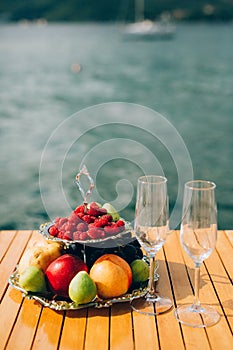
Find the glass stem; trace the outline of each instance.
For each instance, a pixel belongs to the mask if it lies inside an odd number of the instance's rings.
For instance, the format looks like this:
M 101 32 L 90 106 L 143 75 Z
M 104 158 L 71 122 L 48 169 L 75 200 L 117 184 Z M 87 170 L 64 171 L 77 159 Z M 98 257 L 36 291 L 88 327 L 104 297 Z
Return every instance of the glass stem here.
M 154 293 L 155 295 L 154 279 L 155 262 L 155 257 L 153 256 L 154 257 L 150 257 L 150 268 L 149 285 L 149 294 L 153 295 Z
M 200 265 L 202 264 L 198 263 L 195 263 L 195 272 L 194 289 L 194 306 L 198 308 L 200 305 L 199 294 L 200 278 Z

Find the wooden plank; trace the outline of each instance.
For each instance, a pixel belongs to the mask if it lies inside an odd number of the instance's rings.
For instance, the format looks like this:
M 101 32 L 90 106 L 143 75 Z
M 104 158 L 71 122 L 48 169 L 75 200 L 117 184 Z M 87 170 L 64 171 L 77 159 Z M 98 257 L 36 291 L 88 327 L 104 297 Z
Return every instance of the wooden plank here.
M 219 323 L 215 325 L 211 328 L 207 327 L 205 331 L 207 336 L 206 338 L 209 343 L 207 348 L 216 349 L 216 350 L 222 347 L 223 343 L 226 349 L 230 349 L 232 345 L 230 335 L 229 328 L 227 324 L 226 320 L 223 316 Z M 218 296 L 216 294 L 206 268 L 204 264 L 201 264 L 200 297 L 201 303 L 206 303 L 213 306 L 221 315 L 221 308 L 218 301 Z M 205 261 L 205 264 L 210 267 L 211 261 L 215 261 L 217 265 L 221 265 L 221 262 L 215 250 L 210 257 Z M 193 262 L 187 254 L 183 254 L 184 260 L 187 266 L 193 265 Z M 190 275 L 190 279 L 192 282 L 193 287 L 194 285 L 194 270 L 192 274 L 190 269 L 189 271 Z M 189 344 L 190 336 L 188 340 L 184 332 L 185 345 Z M 201 329 L 196 329 L 194 334 L 197 334 L 203 330 Z M 188 327 L 182 326 L 183 331 L 187 331 Z M 226 334 L 226 339 L 225 337 L 223 342 L 222 338 L 222 334 Z M 192 341 L 192 344 L 197 343 Z M 204 339 L 204 333 L 203 336 Z
M 144 350 L 148 349 L 153 350 L 158 350 L 160 349 L 159 344 L 159 340 L 156 325 L 156 321 L 155 317 L 151 316 L 144 315 L 133 311 L 132 313 L 133 317 L 134 337 L 135 346 L 135 350 Z
M 217 325 L 203 329 L 197 329 L 181 325 L 175 320 L 173 311 L 154 317 L 131 312 L 129 303 L 117 304 L 111 307 L 111 317 L 109 321 L 109 309 L 87 309 L 63 312 L 58 312 L 45 308 L 31 300 L 23 300 L 21 293 L 7 286 L 7 280 L 25 249 L 44 238 L 35 231 L 19 231 L 16 235 L 13 230 L 1 240 L 1 232 L 0 236 L 1 250 L 3 258 L 0 269 L 3 273 L 0 280 L 0 285 L 6 285 L 2 290 L 2 302 L 0 306 L 0 349 L 6 350 L 19 348 L 28 349 L 58 349 L 65 350 L 70 349 L 91 350 L 96 347 L 103 349 L 162 350 L 193 350 L 200 349 L 204 350 L 233 349 L 232 331 L 233 327 L 232 275 L 233 231 L 229 231 L 219 232 L 219 238 L 216 249 L 201 267 L 201 274 L 200 297 L 201 301 L 212 305 L 221 313 L 221 320 Z M 193 301 L 193 293 L 192 288 L 194 277 L 194 264 L 181 247 L 178 232 L 173 232 L 169 237 L 164 247 L 164 251 L 160 250 L 158 257 L 160 265 L 158 271 L 160 275 L 158 290 L 163 296 L 175 297 L 174 305 Z M 166 263 L 165 258 L 168 265 L 168 272 Z
M 174 232 L 169 238 L 164 247 L 171 275 L 173 290 L 175 298 L 175 305 L 179 305 L 193 302 L 193 294 L 188 275 L 190 272 L 190 264 L 192 265 L 191 259 L 183 260 L 183 252 L 180 243 L 179 232 Z M 210 348 L 208 340 L 206 333 L 204 329 L 196 329 L 182 325 L 180 326 L 181 332 L 175 333 L 179 330 L 177 328 L 173 335 L 175 340 L 179 333 L 179 337 L 183 336 L 183 340 L 185 345 L 181 345 L 187 350 L 197 350 L 195 349 L 209 350 Z M 187 263 L 188 270 L 186 269 L 185 262 Z M 176 342 L 174 342 L 175 347 Z M 180 341 L 181 344 L 181 338 Z
M 7 345 L 7 350 L 24 349 L 30 349 L 32 344 L 38 321 L 40 317 L 42 306 L 32 300 L 24 299 L 22 306 L 13 329 L 11 333 L 9 341 Z
M 85 350 L 92 350 L 93 348 L 93 344 L 95 344 L 98 349 L 104 350 L 108 350 L 109 340 L 109 319 L 110 311 L 108 308 L 98 309 L 89 308 L 88 311 L 88 318 L 86 331 L 85 346 Z
M 173 298 L 172 289 L 170 283 L 169 274 L 167 269 L 166 260 L 165 258 L 163 249 L 161 249 L 157 254 L 158 264 L 158 268 L 156 272 L 159 274 L 159 279 L 157 283 L 156 284 L 156 291 L 157 291 L 159 295 L 170 298 L 172 301 L 173 303 Z
M 31 233 L 31 231 L 20 231 L 15 235 L 13 243 L 10 246 L 0 265 L 0 277 L 1 275 L 0 284 L 0 300 L 6 288 L 8 283 L 8 279 L 11 273 L 14 271 L 15 267 L 19 261 L 19 260 L 24 249 L 30 237 Z
M 222 318 L 218 324 L 211 327 L 207 327 L 206 330 L 209 340 L 211 348 L 211 349 L 215 349 L 217 350 L 221 349 L 228 350 L 232 350 L 233 348 L 233 342 L 232 333 L 231 333 L 224 317 L 220 317 Z
M 181 331 L 179 323 L 177 321 L 174 316 L 174 310 L 172 310 L 167 313 L 163 314 L 157 316 L 157 323 L 159 338 L 160 345 L 161 349 L 166 350 L 164 349 L 171 350 L 180 350 L 185 349 L 184 345 Z
M 61 339 L 60 342 L 59 350 L 82 350 L 84 349 L 85 335 L 86 331 L 87 315 L 87 309 L 83 309 L 79 310 L 72 310 L 66 312 L 66 316 L 64 322 Z
M 233 301 L 232 297 L 233 293 L 233 286 L 219 257 L 215 250 L 210 257 L 205 261 L 205 264 L 213 282 L 217 295 L 220 301 L 222 307 L 224 311 L 224 315 L 219 307 L 222 318 L 222 323 L 224 323 L 225 327 L 228 328 L 227 321 L 230 327 L 230 332 L 233 332 Z M 217 306 L 219 306 L 219 302 L 217 302 Z M 226 329 L 227 334 L 229 329 Z M 225 316 L 227 320 L 226 323 Z
M 233 245 L 233 230 L 225 230 L 225 233 L 227 236 L 232 245 Z
M 218 233 L 218 237 L 216 249 L 227 272 L 231 280 L 231 283 L 233 283 L 233 266 L 232 262 L 233 250 L 233 246 L 232 246 L 224 232 L 225 231 L 219 231 Z
M 110 336 L 110 350 L 120 350 L 125 349 L 129 350 L 134 349 L 133 335 L 132 328 L 132 322 L 129 303 L 119 303 L 121 304 L 116 304 L 111 307 L 111 313 Z
M 46 307 L 42 309 L 42 311 L 37 330 L 32 347 L 31 349 L 36 350 L 36 349 L 40 350 L 44 349 L 48 350 L 52 350 L 57 349 L 59 342 L 60 334 L 62 326 L 64 312 L 56 312 L 53 310 Z
M 183 256 L 180 244 L 179 235 L 178 233 L 173 233 L 175 234 L 170 235 L 166 243 L 165 242 L 164 250 L 166 255 L 172 283 L 173 288 L 175 297 L 175 306 L 178 304 L 188 303 L 193 301 L 193 296 L 192 289 L 189 282 L 187 274 L 187 268 L 184 263 Z
M 30 239 L 30 240 L 27 245 L 26 248 L 27 249 L 40 243 L 45 241 L 45 239 L 42 235 L 38 233 L 38 230 L 34 230 L 32 231 L 32 235 Z
M 1 262 L 9 247 L 13 239 L 15 234 L 16 234 L 16 231 L 9 231 L 3 230 L 5 231 L 0 231 L 0 262 Z
M 223 313 L 218 301 L 214 304 L 212 299 L 205 301 L 209 304 L 210 303 L 220 313 L 221 317 L 220 322 L 213 327 L 206 329 L 210 343 L 213 348 L 218 349 L 223 348 L 229 350 L 233 348 L 233 340 L 232 336 L 233 322 L 233 302 L 232 298 L 233 292 L 233 287 L 229 280 L 225 270 L 218 255 L 215 250 L 212 254 L 205 262 L 207 269 L 210 274 L 218 297 L 221 301 L 221 305 L 224 309 L 224 313 Z M 229 326 L 229 325 L 231 325 L 231 330 Z M 221 335 L 224 334 L 224 337 Z
M 10 336 L 14 323 L 17 318 L 18 314 L 21 304 L 23 297 L 22 299 L 22 294 L 18 291 L 15 290 L 10 287 L 9 286 L 0 305 L 0 350 L 4 349 L 8 339 Z
M 170 349 L 179 350 L 184 349 L 184 345 L 181 331 L 180 326 L 174 316 L 174 309 L 166 313 L 157 316 L 157 323 L 159 338 L 160 345 L 162 349 Z M 168 297 L 172 300 L 174 305 L 173 295 L 173 291 L 171 283 L 173 284 L 172 276 L 170 274 L 170 267 L 168 272 L 165 260 L 168 264 L 169 267 L 172 261 L 169 255 L 169 247 L 171 247 L 173 243 L 173 239 L 170 240 L 170 234 L 168 239 L 164 246 L 164 254 L 162 249 L 157 256 L 162 258 L 159 261 L 159 268 L 158 272 L 160 276 L 158 286 L 158 292 L 162 288 L 162 296 Z M 177 270 L 176 269 L 175 265 L 173 265 L 173 269 Z M 174 338 L 177 340 L 174 342 Z M 175 264 L 175 262 L 172 263 Z
M 163 314 L 156 316 L 149 316 L 138 313 L 134 311 L 132 312 L 133 318 L 134 336 L 135 346 L 135 350 L 142 350 L 146 349 L 155 350 L 160 349 L 161 344 L 164 344 L 164 341 L 159 336 L 163 337 L 162 323 L 169 318 L 169 314 Z M 156 257 L 158 261 L 159 266 L 157 272 L 159 275 L 159 279 L 156 285 L 156 290 L 159 295 L 166 297 L 172 298 L 172 291 L 171 291 L 169 279 L 164 258 L 163 250 L 161 249 L 158 253 Z M 166 340 L 167 333 L 165 338 Z M 181 350 L 182 348 L 178 349 Z

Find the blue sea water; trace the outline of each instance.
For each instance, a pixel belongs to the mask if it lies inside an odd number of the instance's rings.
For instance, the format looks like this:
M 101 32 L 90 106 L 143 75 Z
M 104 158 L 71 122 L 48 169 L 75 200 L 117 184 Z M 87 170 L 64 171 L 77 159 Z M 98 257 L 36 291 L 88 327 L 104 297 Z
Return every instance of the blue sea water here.
M 41 223 L 50 219 L 54 215 L 67 215 L 57 182 L 61 178 L 65 201 L 73 208 L 82 200 L 73 181 L 85 154 L 96 148 L 101 156 L 96 184 L 104 201 L 115 201 L 117 196 L 116 184 L 122 178 L 133 184 L 129 189 L 131 200 L 121 213 L 129 219 L 133 220 L 136 179 L 141 174 L 140 161 L 144 154 L 139 152 L 137 166 L 137 148 L 132 144 L 127 151 L 127 159 L 115 159 L 117 147 L 108 150 L 113 160 L 105 160 L 97 146 L 106 139 L 113 138 L 135 139 L 138 144 L 143 143 L 145 149 L 154 152 L 168 180 L 171 206 L 175 204 L 178 184 L 176 165 L 165 152 L 161 144 L 155 145 L 153 139 L 141 135 L 133 126 L 129 129 L 110 125 L 100 128 L 91 129 L 95 122 L 95 113 L 81 111 L 95 105 L 120 102 L 134 104 L 156 111 L 167 119 L 182 138 L 191 158 L 194 178 L 212 180 L 217 183 L 218 223 L 220 229 L 232 229 L 233 189 L 233 63 L 233 24 L 181 24 L 177 26 L 176 36 L 173 40 L 137 41 L 123 40 L 118 24 L 51 24 L 43 26 L 31 25 L 4 24 L 0 26 L 0 193 L 0 229 L 37 229 Z M 135 121 L 147 130 L 148 125 L 144 124 L 143 114 L 135 113 Z M 80 111 L 82 116 L 78 119 L 79 125 L 68 122 L 70 116 Z M 77 142 L 74 135 L 79 130 L 86 130 Z M 108 119 L 114 121 L 114 107 Z M 62 154 L 63 166 L 59 168 Z M 41 163 L 44 172 L 41 176 Z M 104 122 L 108 124 L 107 115 Z

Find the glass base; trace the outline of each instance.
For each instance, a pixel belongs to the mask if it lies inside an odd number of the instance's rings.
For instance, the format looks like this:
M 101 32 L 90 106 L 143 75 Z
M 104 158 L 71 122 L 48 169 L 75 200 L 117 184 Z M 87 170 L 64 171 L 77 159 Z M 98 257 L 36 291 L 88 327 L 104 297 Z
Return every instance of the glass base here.
M 164 298 L 157 295 L 158 296 L 153 297 L 149 295 L 150 296 L 145 296 L 144 298 L 134 299 L 131 301 L 131 308 L 135 311 L 142 314 L 153 316 L 167 312 L 174 306 L 169 298 Z
M 176 319 L 181 323 L 185 325 L 197 328 L 202 328 L 214 325 L 215 324 L 219 321 L 220 317 L 219 313 L 212 307 L 208 305 L 204 304 L 199 305 L 201 306 L 191 305 L 183 305 L 176 308 L 174 312 L 175 314 Z

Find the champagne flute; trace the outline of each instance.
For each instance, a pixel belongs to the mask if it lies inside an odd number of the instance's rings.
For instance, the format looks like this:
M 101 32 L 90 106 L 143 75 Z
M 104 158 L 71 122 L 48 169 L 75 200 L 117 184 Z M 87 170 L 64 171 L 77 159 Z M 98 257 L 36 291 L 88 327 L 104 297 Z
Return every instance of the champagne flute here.
M 156 253 L 161 249 L 165 242 L 169 231 L 168 224 L 168 209 L 167 186 L 167 180 L 165 177 L 152 175 L 143 176 L 138 179 L 135 219 L 135 235 L 140 244 L 150 259 L 150 273 L 147 294 L 141 299 L 133 299 L 131 302 L 132 309 L 140 313 L 150 315 L 156 315 L 167 311 L 172 308 L 172 301 L 168 298 L 162 298 L 156 293 L 154 283 L 155 262 Z
M 196 180 L 194 181 L 190 181 L 185 184 L 183 206 L 183 215 L 180 236 L 182 245 L 184 249 L 192 259 L 195 265 L 194 302 L 190 305 L 184 305 L 180 306 L 175 309 L 175 318 L 181 323 L 190 326 L 199 328 L 213 325 L 218 322 L 220 317 L 217 311 L 212 307 L 206 304 L 201 304 L 199 298 L 199 291 L 200 269 L 201 263 L 211 255 L 215 247 L 217 239 L 217 212 L 215 198 L 215 183 L 208 181 Z

